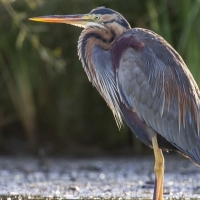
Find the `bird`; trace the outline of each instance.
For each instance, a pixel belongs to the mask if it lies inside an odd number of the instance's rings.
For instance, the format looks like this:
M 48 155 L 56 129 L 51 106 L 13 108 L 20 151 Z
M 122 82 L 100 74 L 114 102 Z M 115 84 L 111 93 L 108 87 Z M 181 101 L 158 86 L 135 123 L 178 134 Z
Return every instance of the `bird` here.
M 31 20 L 40 22 L 61 23 L 65 23 L 83 28 L 78 41 L 78 55 L 80 60 L 89 80 L 98 91 L 112 111 L 119 129 L 124 121 L 139 140 L 148 146 L 153 149 L 155 160 L 154 170 L 155 174 L 155 179 L 153 197 L 154 200 L 163 200 L 164 160 L 162 151 L 175 151 L 180 153 L 191 160 L 198 166 L 200 166 L 200 92 L 198 86 L 183 59 L 173 47 L 161 36 L 150 30 L 142 28 L 132 28 L 127 20 L 118 12 L 109 8 L 103 7 L 97 7 L 87 14 L 63 15 L 52 15 L 29 18 Z

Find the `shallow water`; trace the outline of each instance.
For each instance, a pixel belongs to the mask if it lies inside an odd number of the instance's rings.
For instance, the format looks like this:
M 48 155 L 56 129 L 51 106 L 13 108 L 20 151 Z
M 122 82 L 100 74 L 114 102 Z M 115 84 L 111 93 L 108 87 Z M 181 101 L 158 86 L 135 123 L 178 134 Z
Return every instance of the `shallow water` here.
M 2 198 L 7 200 L 18 199 L 89 199 L 151 199 L 153 194 L 154 172 L 153 174 L 154 160 L 153 155 L 151 156 L 120 158 L 68 158 L 47 158 L 43 160 L 32 158 L 0 157 L 0 194 Z M 164 197 L 167 199 L 196 199 L 200 198 L 200 168 L 196 167 L 192 162 L 179 156 L 170 156 L 168 154 L 165 158 L 166 168 L 165 166 Z

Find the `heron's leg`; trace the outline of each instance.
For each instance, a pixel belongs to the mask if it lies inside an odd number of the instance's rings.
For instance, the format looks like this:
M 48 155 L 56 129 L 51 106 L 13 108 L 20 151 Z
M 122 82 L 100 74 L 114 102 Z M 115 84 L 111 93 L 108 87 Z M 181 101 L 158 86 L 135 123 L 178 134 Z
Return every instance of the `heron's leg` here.
M 163 190 L 164 172 L 164 158 L 162 152 L 162 151 L 158 146 L 157 140 L 157 136 L 156 135 L 152 137 L 152 143 L 154 152 L 155 160 L 155 167 L 154 165 L 155 177 L 154 194 L 153 200 L 162 200 L 163 198 Z

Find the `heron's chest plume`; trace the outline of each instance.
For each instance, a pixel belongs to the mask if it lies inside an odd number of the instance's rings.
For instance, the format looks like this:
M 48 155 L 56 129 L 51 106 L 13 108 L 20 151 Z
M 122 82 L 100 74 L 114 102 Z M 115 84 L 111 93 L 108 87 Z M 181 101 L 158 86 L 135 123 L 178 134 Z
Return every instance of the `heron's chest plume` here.
M 92 82 L 93 86 L 95 86 L 100 94 L 104 99 L 112 111 L 116 120 L 117 124 L 119 128 L 121 127 L 122 123 L 121 113 L 119 104 L 120 104 L 119 94 L 118 94 L 115 74 L 115 70 L 114 70 L 109 50 L 105 50 L 101 47 L 98 45 L 99 35 L 92 33 L 86 34 L 85 36 L 84 32 L 83 32 L 79 39 L 78 46 L 78 54 L 81 61 L 84 69 L 87 75 L 90 82 Z

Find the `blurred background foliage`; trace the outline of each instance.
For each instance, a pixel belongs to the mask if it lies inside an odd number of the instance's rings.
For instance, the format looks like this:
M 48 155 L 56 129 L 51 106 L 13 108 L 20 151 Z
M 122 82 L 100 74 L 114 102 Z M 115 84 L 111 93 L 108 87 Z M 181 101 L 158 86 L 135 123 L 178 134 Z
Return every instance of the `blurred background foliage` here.
M 198 84 L 200 84 L 200 28 L 199 24 L 200 14 L 200 0 L 134 0 L 56 0 L 0 0 L 0 112 L 0 153 L 18 153 L 41 149 L 50 153 L 61 152 L 83 153 L 104 151 L 129 149 L 131 153 L 147 151 L 144 147 L 131 133 L 125 125 L 119 133 L 111 112 L 96 90 L 89 83 L 77 55 L 77 42 L 81 29 L 69 25 L 37 23 L 28 20 L 29 17 L 52 14 L 66 14 L 87 13 L 95 7 L 104 6 L 117 10 L 129 21 L 132 27 L 140 27 L 153 30 L 165 38 L 181 55 L 192 72 Z

